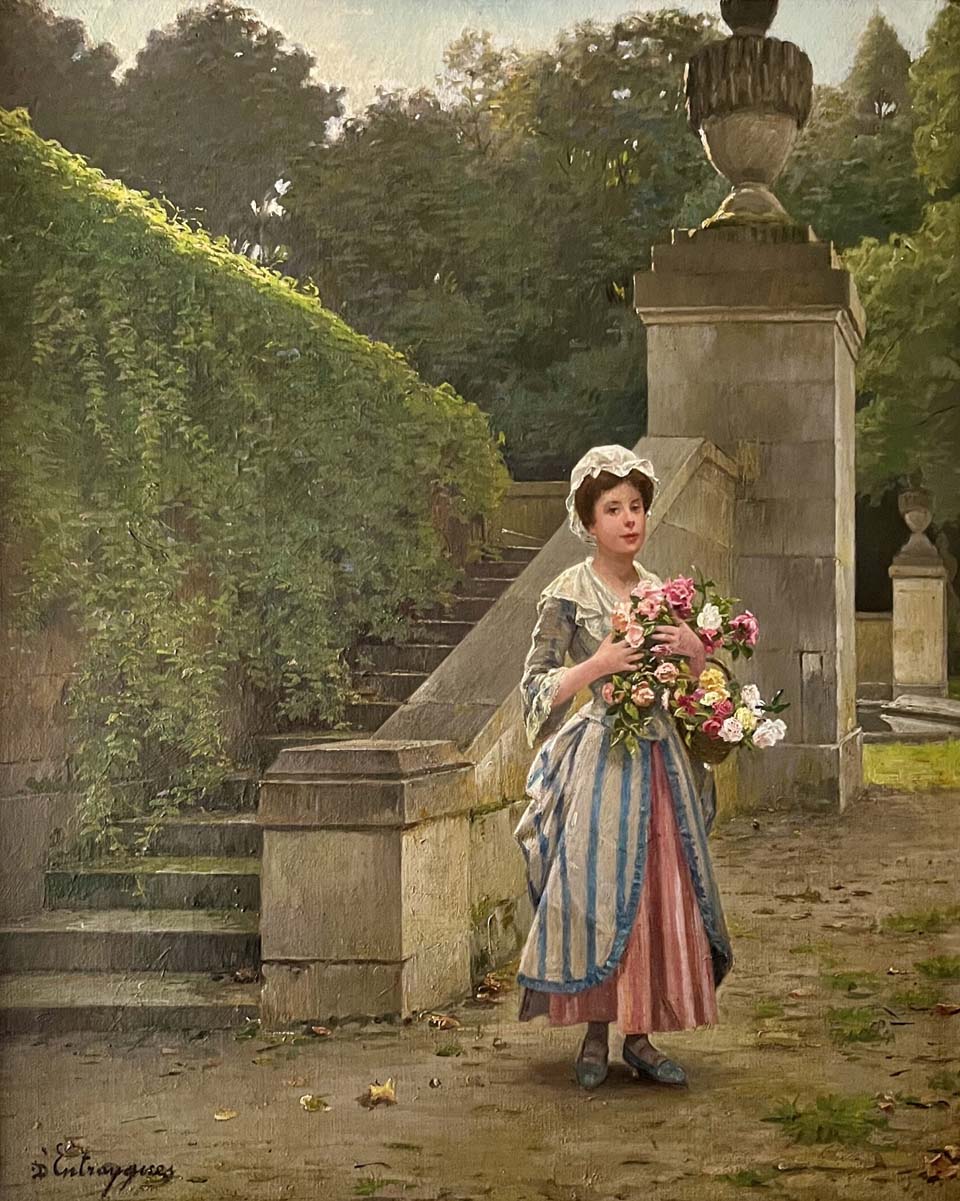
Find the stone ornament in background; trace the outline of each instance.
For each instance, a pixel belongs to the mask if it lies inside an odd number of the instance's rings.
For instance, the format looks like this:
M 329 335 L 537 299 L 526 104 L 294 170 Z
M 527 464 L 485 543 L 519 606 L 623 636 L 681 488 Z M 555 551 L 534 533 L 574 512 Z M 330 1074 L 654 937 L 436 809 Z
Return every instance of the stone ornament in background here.
M 778 0 L 723 0 L 720 11 L 733 33 L 727 40 L 708 44 L 694 54 L 687 63 L 684 82 L 688 122 L 701 139 L 711 164 L 734 185 L 716 213 L 703 223 L 703 229 L 726 226 L 762 227 L 786 240 L 807 240 L 810 231 L 794 222 L 772 191 L 811 109 L 813 80 L 812 66 L 806 54 L 794 44 L 765 36 L 778 8 Z
M 929 491 L 921 488 L 902 491 L 897 498 L 899 511 L 911 533 L 908 540 L 897 554 L 895 562 L 900 563 L 916 562 L 921 563 L 937 563 L 941 561 L 939 553 L 925 532 L 932 519 L 931 498 Z

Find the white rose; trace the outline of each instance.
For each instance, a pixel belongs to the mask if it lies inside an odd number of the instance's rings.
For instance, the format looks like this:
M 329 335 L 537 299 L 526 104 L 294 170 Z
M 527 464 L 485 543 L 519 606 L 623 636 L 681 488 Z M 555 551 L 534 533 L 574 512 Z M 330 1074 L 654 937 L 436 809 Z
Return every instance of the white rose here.
M 743 687 L 741 691 L 741 700 L 744 705 L 755 710 L 759 708 L 762 703 L 762 701 L 759 689 L 755 684 L 748 684 Z
M 721 692 L 714 690 L 705 691 L 701 699 L 701 704 L 710 708 L 721 700 L 725 698 Z
M 733 717 L 728 717 L 723 723 L 719 732 L 719 737 L 724 740 L 731 743 L 742 741 L 744 732 L 740 722 Z
M 759 724 L 753 735 L 753 742 L 756 747 L 766 748 L 772 746 L 783 738 L 786 732 L 785 723 L 779 719 L 766 719 Z
M 721 625 L 721 615 L 718 607 L 714 604 L 708 602 L 701 610 L 697 616 L 696 623 L 698 628 L 714 630 L 718 629 Z
M 664 710 L 667 710 L 669 707 L 669 692 L 665 690 L 661 695 L 661 703 Z

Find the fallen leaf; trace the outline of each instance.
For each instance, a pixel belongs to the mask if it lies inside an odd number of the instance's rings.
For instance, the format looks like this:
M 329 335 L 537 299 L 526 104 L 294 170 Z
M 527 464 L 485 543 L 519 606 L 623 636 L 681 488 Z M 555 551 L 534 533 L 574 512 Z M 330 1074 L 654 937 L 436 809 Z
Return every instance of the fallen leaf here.
M 815 995 L 815 990 L 801 987 L 791 991 L 788 995 L 794 998 L 806 998 Z
M 504 1039 L 497 1037 L 493 1039 L 492 1046 L 498 1049 L 509 1045 Z
M 332 1029 L 322 1026 L 311 1026 L 310 1029 L 315 1036 L 322 1038 L 329 1037 L 332 1033 Z
M 232 978 L 234 982 L 242 984 L 250 984 L 255 983 L 260 979 L 260 974 L 258 969 L 254 967 L 242 967 L 233 972 Z
M 895 967 L 891 966 L 886 969 L 886 974 L 893 975 L 904 974 L 903 970 Z
M 299 1102 L 301 1106 L 305 1111 L 312 1112 L 329 1112 L 332 1108 L 323 1097 L 312 1094 L 305 1094 L 300 1097 Z
M 868 896 L 873 895 L 872 890 L 864 889 L 856 889 L 852 891 L 852 895 L 857 896 Z
M 429 1026 L 439 1029 L 455 1029 L 461 1026 L 460 1021 L 452 1015 L 432 1013 L 427 1015 Z
M 238 1117 L 238 1111 L 231 1109 L 222 1109 L 214 1112 L 214 1120 L 221 1121 L 226 1121 Z
M 950 1145 L 937 1152 L 933 1156 L 924 1158 L 924 1164 L 920 1174 L 929 1182 L 935 1182 L 948 1179 L 956 1179 L 960 1173 L 960 1148 Z
M 936 1107 L 950 1107 L 950 1103 L 948 1099 L 928 1094 L 920 1096 L 906 1096 L 902 1098 L 904 1104 L 911 1107 L 917 1108 L 928 1109 Z
M 942 1002 L 938 1002 L 931 1008 L 930 1012 L 943 1017 L 953 1016 L 960 1013 L 960 1004 Z
M 368 1086 L 367 1091 L 358 1098 L 358 1103 L 367 1108 L 372 1108 L 382 1104 L 396 1104 L 397 1102 L 393 1078 L 388 1078 L 384 1084 L 376 1081 Z
M 439 1078 L 434 1077 L 430 1079 L 429 1084 L 429 1088 L 441 1088 L 441 1082 Z
M 801 920 L 812 917 L 812 912 L 808 910 L 797 913 L 790 915 L 790 920 Z
M 779 1030 L 757 1031 L 757 1044 L 779 1047 L 797 1047 L 802 1043 L 799 1033 Z
M 306 1079 L 302 1077 L 295 1077 L 284 1080 L 283 1083 L 288 1086 L 295 1087 L 305 1087 L 306 1083 Z

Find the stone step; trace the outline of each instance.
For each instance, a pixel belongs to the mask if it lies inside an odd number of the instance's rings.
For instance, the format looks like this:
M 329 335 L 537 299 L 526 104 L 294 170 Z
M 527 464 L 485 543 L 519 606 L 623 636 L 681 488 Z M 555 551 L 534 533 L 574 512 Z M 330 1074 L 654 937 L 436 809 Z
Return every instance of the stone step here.
M 86 972 L 66 973 L 25 972 L 0 975 L 0 1030 L 5 1034 L 36 1034 L 57 1035 L 74 1031 L 107 1031 L 117 1034 L 146 1029 L 228 1029 L 258 1017 L 259 985 L 212 980 L 208 974 L 157 972 L 135 974 Z
M 358 646 L 358 651 L 371 662 L 375 671 L 382 672 L 420 672 L 429 674 L 438 667 L 454 647 L 426 643 L 384 644 L 365 643 Z
M 418 622 L 413 628 L 412 636 L 418 642 L 453 646 L 460 642 L 470 631 L 475 623 L 465 621 L 453 620 L 438 620 L 430 619 Z
M 345 718 L 354 730 L 354 737 L 362 737 L 377 730 L 400 706 L 402 702 L 398 700 L 380 700 L 370 699 L 348 705 L 345 710 Z
M 420 617 L 425 620 L 444 620 L 469 623 L 477 623 L 487 613 L 495 598 L 487 596 L 471 596 L 460 597 L 448 606 L 436 605 L 422 611 Z
M 469 579 L 462 590 L 462 594 L 477 597 L 484 597 L 497 598 L 509 587 L 515 577 L 495 577 L 475 576 Z
M 497 578 L 511 581 L 519 576 L 529 561 L 524 559 L 509 560 L 484 559 L 469 565 L 466 570 L 469 579 L 484 578 Z
M 259 914 L 234 910 L 120 909 L 96 910 L 55 910 L 45 911 L 4 923 L 0 928 L 0 971 L 7 973 L 26 972 L 119 971 L 230 972 L 242 967 L 260 966 Z
M 217 858 L 259 856 L 261 849 L 261 831 L 257 825 L 255 812 L 189 810 L 164 820 L 151 837 L 147 847 L 147 854 L 174 856 L 197 855 Z M 132 849 L 138 847 L 147 824 L 143 819 L 126 819 L 117 823 L 118 837 L 122 845 Z
M 202 801 L 203 808 L 209 810 L 239 812 L 256 812 L 260 776 L 258 771 L 233 772 L 217 789 L 204 795 Z
M 500 562 L 520 563 L 524 565 L 529 562 L 539 553 L 540 547 L 512 545 L 499 545 Z
M 147 856 L 108 860 L 91 864 L 61 864 L 45 872 L 45 907 L 49 909 L 235 909 L 256 910 L 259 905 L 259 858 L 227 858 Z
M 407 671 L 392 671 L 362 674 L 356 678 L 356 687 L 360 692 L 369 696 L 372 701 L 380 699 L 406 701 L 428 677 L 428 673 Z

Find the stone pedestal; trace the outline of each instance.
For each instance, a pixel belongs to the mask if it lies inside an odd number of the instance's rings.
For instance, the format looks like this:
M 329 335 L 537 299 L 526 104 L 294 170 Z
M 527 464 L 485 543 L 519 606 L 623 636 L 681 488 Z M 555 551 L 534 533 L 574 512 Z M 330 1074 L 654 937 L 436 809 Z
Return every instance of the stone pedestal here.
M 860 791 L 862 735 L 856 720 L 854 557 L 854 369 L 865 325 L 854 285 L 829 245 L 814 242 L 765 242 L 761 230 L 700 231 L 695 241 L 678 232 L 672 244 L 655 247 L 652 271 L 635 276 L 635 305 L 648 333 L 648 435 L 709 438 L 741 465 L 735 520 L 734 592 L 761 622 L 761 639 L 753 659 L 734 665 L 739 678 L 756 682 L 765 698 L 781 687 L 791 707 L 782 714 L 788 728 L 786 742 L 767 752 L 738 755 L 739 790 L 745 806 L 788 800 L 830 801 L 841 807 Z
M 263 829 L 261 924 L 263 988 L 261 998 L 262 1022 L 270 1029 L 300 1020 L 408 1014 L 462 995 L 470 989 L 469 815 L 476 798 L 474 767 L 448 742 L 359 741 L 283 750 L 262 783 L 258 820 Z
M 939 558 L 926 564 L 901 562 L 899 555 L 888 570 L 893 583 L 893 683 L 892 687 L 893 699 L 905 694 L 946 697 L 948 689 L 947 628 L 947 570 Z

